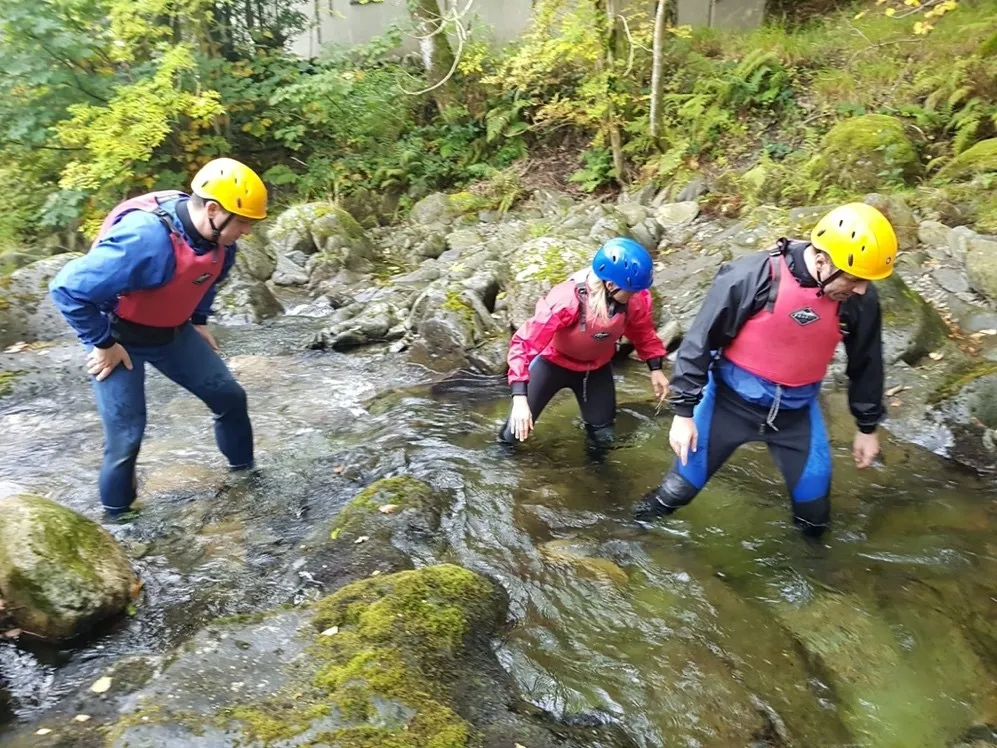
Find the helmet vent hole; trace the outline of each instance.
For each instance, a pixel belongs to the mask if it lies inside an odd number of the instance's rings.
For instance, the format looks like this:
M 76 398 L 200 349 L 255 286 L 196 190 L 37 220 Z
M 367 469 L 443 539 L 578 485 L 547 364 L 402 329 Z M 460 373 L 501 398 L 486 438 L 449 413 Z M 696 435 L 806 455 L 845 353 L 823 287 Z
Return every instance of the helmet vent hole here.
M 853 254 L 849 254 L 848 259 L 848 265 L 850 268 L 853 264 L 854 260 L 854 256 Z
M 826 229 L 821 229 L 818 233 L 817 235 L 818 237 L 822 236 L 826 233 Z
M 842 219 L 840 219 L 838 223 L 838 228 L 843 227 L 844 220 Z
M 854 230 L 851 234 L 851 238 L 854 240 L 856 236 L 856 232 Z
M 866 247 L 866 245 L 862 245 L 861 250 L 863 252 L 865 251 Z
M 237 198 L 237 207 L 242 208 L 242 202 L 241 198 Z
M 888 256 L 888 257 L 885 258 L 886 265 L 892 263 L 893 258 Z
M 598 268 L 600 272 L 604 271 L 606 266 L 605 262 L 604 264 L 603 262 Z

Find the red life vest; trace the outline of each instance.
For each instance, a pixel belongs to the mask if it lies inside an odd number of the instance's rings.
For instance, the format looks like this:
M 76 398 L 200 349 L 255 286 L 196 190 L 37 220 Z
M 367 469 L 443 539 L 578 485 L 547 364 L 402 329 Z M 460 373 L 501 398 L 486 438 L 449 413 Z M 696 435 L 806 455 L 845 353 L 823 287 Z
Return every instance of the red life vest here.
M 815 288 L 804 288 L 795 280 L 783 255 L 771 256 L 772 290 L 765 308 L 745 323 L 730 345 L 723 350 L 722 355 L 737 366 L 774 383 L 789 387 L 808 385 L 822 380 L 833 358 L 837 345 L 842 339 L 838 314 L 839 304 L 823 295 L 818 296 Z
M 555 288 L 557 292 L 574 294 L 577 298 L 579 309 L 579 318 L 578 323 L 569 328 L 556 332 L 549 347 L 553 349 L 556 355 L 543 354 L 555 363 L 562 365 L 568 364 L 565 368 L 578 369 L 570 363 L 583 364 L 582 368 L 598 368 L 613 358 L 616 352 L 616 344 L 623 335 L 626 324 L 626 313 L 617 313 L 605 320 L 588 312 L 588 288 L 582 283 L 568 281 Z M 590 365 L 598 362 L 598 366 Z
M 219 260 L 218 249 L 199 255 L 194 251 L 174 224 L 172 218 L 160 207 L 159 203 L 187 196 L 177 191 L 159 191 L 132 198 L 117 205 L 104 220 L 94 242 L 95 246 L 125 214 L 134 210 L 142 210 L 156 214 L 163 223 L 170 236 L 175 262 L 173 277 L 165 284 L 157 288 L 133 291 L 120 295 L 114 313 L 124 320 L 152 327 L 174 327 L 184 324 L 192 315 L 207 292 L 221 273 L 222 264 Z

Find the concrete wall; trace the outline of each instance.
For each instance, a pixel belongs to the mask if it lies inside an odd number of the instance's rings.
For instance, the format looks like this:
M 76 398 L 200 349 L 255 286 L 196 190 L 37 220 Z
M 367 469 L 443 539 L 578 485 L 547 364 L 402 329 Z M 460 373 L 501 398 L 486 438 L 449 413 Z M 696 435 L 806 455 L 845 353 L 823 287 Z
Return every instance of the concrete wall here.
M 406 29 L 409 17 L 405 0 L 385 0 L 361 5 L 345 0 L 317 0 L 319 21 L 314 28 L 295 41 L 291 51 L 306 57 L 317 56 L 322 45 L 331 44 L 351 46 L 362 44 L 380 35 L 394 22 Z M 498 44 L 504 44 L 516 38 L 529 26 L 533 4 L 532 0 L 475 0 L 464 26 L 470 26 L 475 39 L 486 33 Z M 316 3 L 309 0 L 302 4 L 302 9 L 314 23 Z M 403 47 L 407 51 L 416 51 L 417 45 L 415 40 L 406 37 Z M 440 7 L 450 7 L 451 0 L 443 0 Z M 466 0 L 458 0 L 460 8 L 466 7 Z
M 301 9 L 312 21 L 314 27 L 293 42 L 292 51 L 304 57 L 318 56 L 323 46 L 329 44 L 349 46 L 362 44 L 380 35 L 393 23 L 399 23 L 406 29 L 409 18 L 405 0 L 386 0 L 361 4 L 353 0 L 302 0 Z M 480 39 L 484 33 L 496 43 L 503 44 L 515 39 L 529 27 L 534 0 L 475 0 L 469 17 L 471 34 Z M 699 26 L 710 25 L 721 28 L 754 28 L 762 23 L 766 0 L 678 0 L 678 23 Z M 441 0 L 441 7 L 448 8 L 457 3 L 460 8 L 466 7 L 467 0 Z M 417 42 L 408 36 L 403 45 L 404 51 L 417 51 Z M 649 9 L 653 17 L 652 2 Z
M 750 29 L 758 27 L 764 20 L 766 0 L 678 0 L 677 9 L 677 21 L 679 25 L 710 26 L 717 28 Z

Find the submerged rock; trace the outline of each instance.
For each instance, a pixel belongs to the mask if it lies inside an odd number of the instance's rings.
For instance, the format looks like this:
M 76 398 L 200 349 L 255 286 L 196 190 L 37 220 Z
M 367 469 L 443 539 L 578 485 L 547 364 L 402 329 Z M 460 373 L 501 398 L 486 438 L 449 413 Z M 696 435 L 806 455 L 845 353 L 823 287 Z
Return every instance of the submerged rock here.
M 318 744 L 347 748 L 454 748 L 473 745 L 492 746 L 624 746 L 629 744 L 605 729 L 556 727 L 515 707 L 516 699 L 488 644 L 504 617 L 504 599 L 493 583 L 465 569 L 450 565 L 436 565 L 358 581 L 315 603 L 310 609 L 280 613 L 250 625 L 216 627 L 202 633 L 176 656 L 160 677 L 130 700 L 129 712 L 110 732 L 109 744 L 118 748 L 177 744 L 227 746 L 258 744 L 277 746 Z
M 105 530 L 92 521 L 45 498 L 23 494 L 0 500 L 0 596 L 5 602 L 6 611 L 16 626 L 46 639 L 65 640 L 84 634 L 97 623 L 124 611 L 132 599 L 137 579 L 124 552 Z

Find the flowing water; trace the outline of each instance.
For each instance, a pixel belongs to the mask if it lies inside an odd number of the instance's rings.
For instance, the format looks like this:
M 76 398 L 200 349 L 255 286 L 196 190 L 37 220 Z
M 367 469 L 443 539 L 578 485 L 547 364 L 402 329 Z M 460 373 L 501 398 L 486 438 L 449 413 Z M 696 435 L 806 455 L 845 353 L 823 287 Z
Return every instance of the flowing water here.
M 997 549 L 994 486 L 911 446 L 885 441 L 884 464 L 859 473 L 848 455 L 852 429 L 842 395 L 827 394 L 835 463 L 833 533 L 815 543 L 793 528 L 782 483 L 763 448 L 744 447 L 690 506 L 671 518 L 644 527 L 630 519 L 629 508 L 669 467 L 668 412 L 656 416 L 645 369 L 629 363 L 618 367 L 618 445 L 602 463 L 588 459 L 574 401 L 560 396 L 544 414 L 528 444 L 511 451 L 494 440 L 509 403 L 501 386 L 431 387 L 432 374 L 372 348 L 353 354 L 301 352 L 297 347 L 311 322 L 291 318 L 264 328 L 229 328 L 220 335 L 231 366 L 249 393 L 262 477 L 256 483 L 226 474 L 203 406 L 157 375 L 149 376 L 149 426 L 139 465 L 145 502 L 136 521 L 107 526 L 134 556 L 147 593 L 136 614 L 110 627 L 84 648 L 57 651 L 0 643 L 0 682 L 11 695 L 7 731 L 28 730 L 121 658 L 166 653 L 216 617 L 264 610 L 316 596 L 322 583 L 304 569 L 309 538 L 325 534 L 334 515 L 360 488 L 378 478 L 407 472 L 454 498 L 443 525 L 451 560 L 487 575 L 509 591 L 511 621 L 495 652 L 526 698 L 567 721 L 616 720 L 639 746 L 799 745 L 944 746 L 960 740 L 990 742 L 997 719 Z M 102 433 L 76 345 L 8 355 L 5 367 L 30 371 L 13 395 L 0 401 L 0 482 L 15 483 L 98 519 L 96 486 Z

